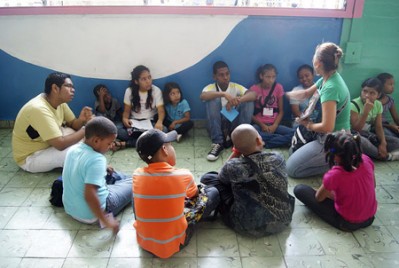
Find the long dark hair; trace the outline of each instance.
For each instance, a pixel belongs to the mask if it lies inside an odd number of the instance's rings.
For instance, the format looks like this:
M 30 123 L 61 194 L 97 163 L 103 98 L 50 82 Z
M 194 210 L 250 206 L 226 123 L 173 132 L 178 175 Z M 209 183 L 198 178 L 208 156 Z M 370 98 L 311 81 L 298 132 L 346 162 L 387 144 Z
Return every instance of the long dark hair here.
M 163 97 L 164 103 L 165 104 L 169 104 L 170 102 L 171 104 L 169 95 L 172 90 L 172 89 L 177 88 L 179 90 L 181 98 L 180 99 L 180 103 L 183 99 L 183 94 L 181 89 L 178 83 L 173 82 L 169 82 L 164 85 Z
M 339 156 L 342 159 L 340 164 L 347 172 L 353 171 L 355 166 L 357 168 L 362 161 L 362 152 L 360 148 L 360 135 L 356 134 L 353 135 L 345 132 L 346 131 L 339 131 L 327 135 L 324 146 L 324 150 L 326 154 L 325 159 L 329 164 L 330 168 L 335 165 L 334 158 L 335 156 Z
M 133 109 L 134 112 L 139 113 L 141 109 L 140 100 L 139 89 L 139 85 L 134 82 L 139 80 L 141 74 L 145 71 L 151 72 L 150 71 L 148 67 L 142 65 L 138 65 L 132 70 L 131 75 L 130 87 L 131 91 L 131 102 Z M 151 109 L 153 100 L 152 93 L 152 87 L 148 92 L 147 98 L 145 106 L 146 109 Z

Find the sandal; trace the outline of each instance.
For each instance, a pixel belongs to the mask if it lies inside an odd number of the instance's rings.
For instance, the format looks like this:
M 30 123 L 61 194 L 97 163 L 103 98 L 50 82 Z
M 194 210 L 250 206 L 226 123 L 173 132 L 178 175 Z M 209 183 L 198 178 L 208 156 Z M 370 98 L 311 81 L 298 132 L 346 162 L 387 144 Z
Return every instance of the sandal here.
M 123 149 L 127 148 L 126 147 L 126 142 L 122 141 L 114 141 L 112 144 L 111 148 L 110 148 L 112 152 L 112 154 L 117 151 Z

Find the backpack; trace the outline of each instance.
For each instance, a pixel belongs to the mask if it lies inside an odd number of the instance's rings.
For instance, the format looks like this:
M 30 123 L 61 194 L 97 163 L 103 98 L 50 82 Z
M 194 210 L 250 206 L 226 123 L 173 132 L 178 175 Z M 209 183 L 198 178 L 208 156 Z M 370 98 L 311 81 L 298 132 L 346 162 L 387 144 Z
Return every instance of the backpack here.
M 50 199 L 49 200 L 52 205 L 58 207 L 63 207 L 62 194 L 63 196 L 63 187 L 62 176 L 60 176 L 54 181 L 51 187 Z
M 305 144 L 317 139 L 319 133 L 312 131 L 308 130 L 305 126 L 301 125 L 299 125 L 296 129 L 292 138 L 291 143 L 291 147 L 292 153 L 294 152 Z

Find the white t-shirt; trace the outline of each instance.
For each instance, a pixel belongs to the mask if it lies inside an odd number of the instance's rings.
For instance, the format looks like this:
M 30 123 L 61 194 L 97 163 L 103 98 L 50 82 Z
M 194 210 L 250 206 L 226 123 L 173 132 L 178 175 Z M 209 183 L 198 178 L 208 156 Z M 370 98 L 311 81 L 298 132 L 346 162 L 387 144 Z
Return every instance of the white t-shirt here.
M 234 97 L 243 96 L 247 90 L 248 89 L 241 85 L 236 83 L 230 82 L 228 87 L 225 92 L 226 92 L 232 96 Z M 203 92 L 215 92 L 219 91 L 222 92 L 218 85 L 218 91 L 216 88 L 216 83 L 213 83 L 208 85 L 203 89 L 202 93 Z M 227 103 L 228 102 L 226 98 L 222 97 L 221 100 L 222 106 L 225 107 Z
M 130 119 L 150 119 L 152 120 L 157 113 L 157 109 L 156 108 L 164 105 L 162 94 L 161 90 L 156 86 L 152 84 L 152 93 L 153 101 L 151 107 L 148 109 L 146 109 L 146 102 L 148 94 L 148 92 L 141 92 L 139 91 L 140 100 L 140 104 L 141 108 L 139 113 L 134 112 L 134 107 L 132 106 L 131 99 L 131 89 L 130 87 L 125 90 L 124 100 L 124 104 L 131 106 L 131 112 Z

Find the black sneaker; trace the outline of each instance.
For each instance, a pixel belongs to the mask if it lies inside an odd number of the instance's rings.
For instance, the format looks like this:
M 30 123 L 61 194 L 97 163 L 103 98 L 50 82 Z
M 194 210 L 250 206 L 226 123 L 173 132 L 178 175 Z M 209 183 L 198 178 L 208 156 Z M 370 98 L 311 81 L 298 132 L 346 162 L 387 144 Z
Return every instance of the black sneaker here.
M 224 148 L 223 147 L 221 144 L 212 144 L 212 148 L 209 152 L 207 156 L 207 160 L 212 161 L 214 161 L 218 159 L 219 155 Z

